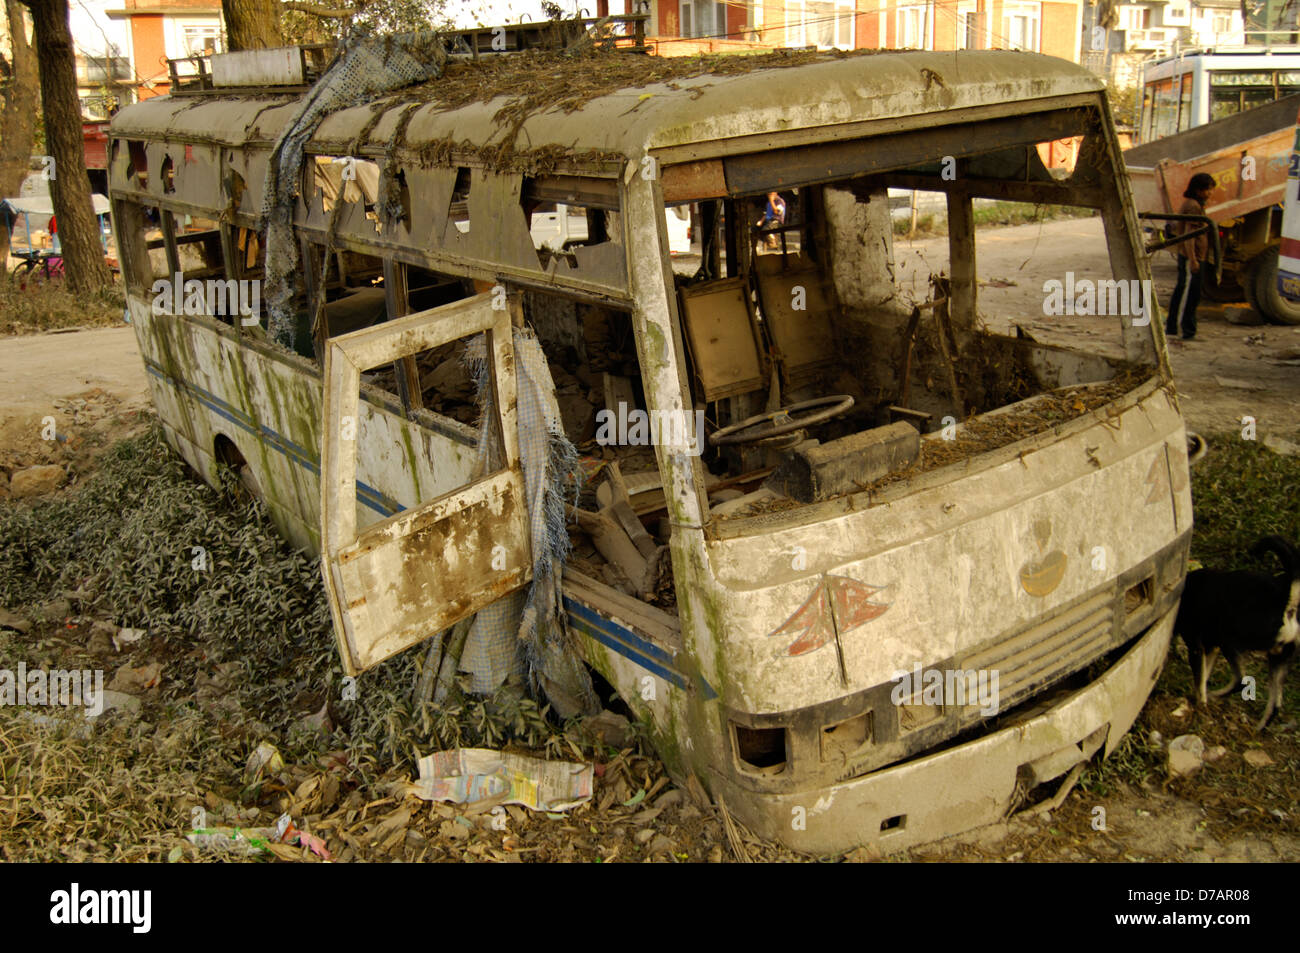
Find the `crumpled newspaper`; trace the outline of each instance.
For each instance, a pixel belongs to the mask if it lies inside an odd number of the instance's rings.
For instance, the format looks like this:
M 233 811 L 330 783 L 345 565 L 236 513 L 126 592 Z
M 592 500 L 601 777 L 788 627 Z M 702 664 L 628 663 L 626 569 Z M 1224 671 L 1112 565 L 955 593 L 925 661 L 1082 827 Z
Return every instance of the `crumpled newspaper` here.
M 409 792 L 425 800 L 470 803 L 491 800 L 501 804 L 518 804 L 537 811 L 558 812 L 586 803 L 592 797 L 594 769 L 592 764 L 544 760 L 480 748 L 463 748 L 433 753 L 418 760 L 419 778 L 409 786 Z

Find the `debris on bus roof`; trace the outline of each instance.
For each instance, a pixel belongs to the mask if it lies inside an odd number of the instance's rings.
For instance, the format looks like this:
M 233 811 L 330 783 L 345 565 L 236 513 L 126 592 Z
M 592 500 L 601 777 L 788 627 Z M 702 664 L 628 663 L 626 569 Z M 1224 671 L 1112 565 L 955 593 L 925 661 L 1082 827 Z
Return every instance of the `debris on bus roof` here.
M 810 128 L 1100 91 L 1100 80 L 1075 64 L 1038 54 L 1009 51 L 966 51 L 956 61 L 951 53 L 861 50 L 659 57 L 590 50 L 577 54 L 543 51 L 482 56 L 476 61 L 450 61 L 442 78 L 404 88 L 326 117 L 313 137 L 308 150 L 320 154 L 414 154 L 428 164 L 451 165 L 453 153 L 477 154 L 488 167 L 554 166 L 556 155 L 627 160 L 654 150 L 699 143 L 697 158 L 725 151 L 722 143 Z M 224 95 L 218 91 L 206 96 L 160 97 L 127 107 L 114 118 L 113 136 L 182 138 L 238 144 L 274 140 L 294 110 L 295 101 L 281 93 Z

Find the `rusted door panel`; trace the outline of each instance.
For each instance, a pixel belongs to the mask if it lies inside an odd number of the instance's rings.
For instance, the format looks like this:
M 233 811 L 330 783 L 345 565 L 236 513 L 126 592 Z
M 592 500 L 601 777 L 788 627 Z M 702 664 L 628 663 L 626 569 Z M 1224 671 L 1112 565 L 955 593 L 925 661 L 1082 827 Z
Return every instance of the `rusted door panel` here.
M 344 607 L 350 618 L 356 669 L 362 670 L 434 634 L 480 608 L 528 582 L 530 560 L 521 477 L 518 470 L 507 470 L 370 528 L 332 557 L 335 584 L 347 601 Z
M 491 295 L 486 294 L 330 339 L 325 360 L 325 420 L 322 439 L 322 551 L 325 583 L 345 671 L 354 675 L 421 641 L 529 582 L 531 575 L 531 546 L 522 475 L 517 451 L 515 382 L 509 311 L 491 309 Z M 504 467 L 465 486 L 356 532 L 356 427 L 361 371 L 484 331 L 504 460 Z

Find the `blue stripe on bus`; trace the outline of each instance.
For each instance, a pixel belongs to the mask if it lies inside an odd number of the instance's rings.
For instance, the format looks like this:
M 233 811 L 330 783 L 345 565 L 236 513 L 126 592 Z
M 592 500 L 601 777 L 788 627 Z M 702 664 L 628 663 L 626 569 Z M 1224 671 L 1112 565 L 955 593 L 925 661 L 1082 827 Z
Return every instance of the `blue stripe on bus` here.
M 146 357 L 144 360 L 147 372 L 189 393 L 204 406 L 252 435 L 264 440 L 274 449 L 318 476 L 320 472 L 319 459 L 304 448 L 268 427 L 261 425 L 256 421 L 216 395 L 188 381 L 175 378 L 164 371 L 157 363 Z M 383 516 L 390 516 L 404 509 L 400 504 L 360 480 L 356 484 L 358 501 Z
M 570 624 L 583 633 L 679 688 L 687 688 L 689 683 L 686 675 L 672 668 L 673 656 L 659 646 L 641 637 L 631 630 L 565 594 L 563 601 L 569 617 Z M 716 698 L 718 693 L 701 677 L 698 684 L 706 700 Z

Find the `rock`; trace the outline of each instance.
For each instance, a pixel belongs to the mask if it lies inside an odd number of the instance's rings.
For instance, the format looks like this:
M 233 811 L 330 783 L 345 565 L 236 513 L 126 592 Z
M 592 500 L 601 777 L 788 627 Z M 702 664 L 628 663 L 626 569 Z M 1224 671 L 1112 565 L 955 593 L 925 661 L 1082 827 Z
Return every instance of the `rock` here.
M 647 850 L 647 855 L 652 857 L 662 852 L 671 852 L 674 846 L 673 841 L 664 835 L 661 834 L 656 836 L 651 842 Z
M 25 634 L 31 629 L 31 623 L 25 619 L 0 607 L 0 629 L 9 629 Z
M 1216 375 L 1214 378 L 1215 382 L 1221 387 L 1251 391 L 1261 391 L 1266 389 L 1265 385 L 1257 382 L 1225 377 Z
M 144 666 L 136 667 L 125 666 L 118 669 L 109 685 L 110 690 L 121 691 L 131 694 L 138 694 L 158 684 L 160 680 L 162 666 L 158 663 L 152 663 Z
M 1216 745 L 1206 749 L 1204 756 L 1204 760 L 1207 764 L 1216 762 L 1222 759 L 1227 754 L 1228 750 L 1224 745 Z
M 681 790 L 676 788 L 671 788 L 658 797 L 655 803 L 655 807 L 662 809 L 666 809 L 683 803 L 685 796 Z
M 1249 765 L 1258 768 L 1270 766 L 1275 764 L 1274 760 L 1264 751 L 1257 749 L 1253 749 L 1246 751 L 1243 755 L 1244 761 Z
M 1287 456 L 1300 456 L 1300 445 L 1282 438 L 1270 435 L 1265 437 L 1262 442 L 1266 448 L 1280 455 Z
M 1186 699 L 1182 699 L 1170 714 L 1170 717 L 1178 719 L 1186 718 L 1191 712 L 1191 707 Z
M 45 621 L 54 621 L 61 622 L 69 617 L 71 613 L 71 606 L 67 600 L 60 599 L 44 603 L 32 610 L 34 618 Z
M 583 723 L 585 728 L 595 737 L 608 746 L 620 749 L 627 745 L 631 732 L 631 725 L 627 718 L 622 715 L 604 709 L 598 714 L 585 719 Z
M 121 628 L 116 631 L 112 638 L 113 644 L 116 650 L 120 652 L 127 646 L 137 643 L 147 634 L 147 630 L 130 628 Z
M 132 716 L 140 714 L 141 704 L 139 699 L 123 692 L 106 689 L 102 692 L 103 698 L 101 714 L 110 710 L 119 711 Z
M 1180 735 L 1170 742 L 1168 750 L 1168 772 L 1171 777 L 1190 777 L 1200 770 L 1203 765 L 1205 745 L 1197 735 Z
M 1241 326 L 1257 326 L 1265 323 L 1263 316 L 1253 309 L 1248 307 L 1228 307 L 1223 310 L 1224 319 L 1231 324 Z
M 11 475 L 9 486 L 10 495 L 17 499 L 43 495 L 56 489 L 65 480 L 65 473 L 62 467 L 55 465 L 40 465 L 16 471 Z

